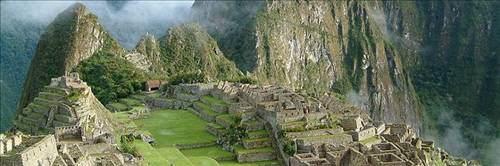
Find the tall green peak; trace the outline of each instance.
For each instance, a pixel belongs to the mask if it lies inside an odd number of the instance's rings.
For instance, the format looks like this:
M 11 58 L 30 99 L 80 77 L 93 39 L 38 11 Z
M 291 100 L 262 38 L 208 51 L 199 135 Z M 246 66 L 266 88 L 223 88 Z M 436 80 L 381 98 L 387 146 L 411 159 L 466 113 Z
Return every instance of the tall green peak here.
M 163 62 L 161 60 L 161 55 L 159 42 L 155 37 L 155 36 L 149 33 L 145 33 L 147 34 L 143 35 L 137 44 L 134 50 L 134 51 L 143 55 L 150 61 L 151 65 L 148 70 L 155 75 L 161 75 L 165 74 Z
M 160 40 L 160 45 L 162 53 L 163 61 L 165 64 L 167 76 L 173 76 L 181 74 L 203 73 L 209 81 L 221 80 L 236 79 L 242 76 L 242 73 L 236 68 L 235 64 L 227 59 L 219 48 L 216 40 L 214 40 L 198 23 L 189 23 L 173 27 L 168 30 L 167 35 Z
M 90 57 L 98 51 L 103 51 L 112 52 L 119 55 L 124 53 L 124 49 L 120 47 L 118 43 L 107 33 L 98 21 L 97 15 L 92 14 L 82 3 L 76 3 L 58 15 L 41 36 L 38 43 L 35 54 L 32 60 L 25 83 L 23 93 L 20 102 L 18 106 L 18 110 L 24 108 L 28 103 L 32 101 L 41 88 L 49 83 L 51 78 L 60 76 L 72 71 L 80 62 Z

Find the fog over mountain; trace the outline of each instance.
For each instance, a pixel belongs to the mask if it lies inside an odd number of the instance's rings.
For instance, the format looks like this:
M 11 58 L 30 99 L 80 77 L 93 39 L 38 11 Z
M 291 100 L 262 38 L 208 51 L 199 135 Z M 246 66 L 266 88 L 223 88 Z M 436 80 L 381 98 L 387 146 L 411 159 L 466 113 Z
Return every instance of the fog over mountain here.
M 147 32 L 152 33 L 158 36 L 163 35 L 169 26 L 183 22 L 188 17 L 193 1 L 82 1 L 88 8 L 100 18 L 101 22 L 104 26 L 114 37 L 118 39 L 121 44 L 131 49 L 143 34 Z M 46 25 L 54 19 L 56 15 L 72 4 L 80 1 L 2 1 L 2 26 L 12 20 L 19 22 L 25 22 L 38 23 Z

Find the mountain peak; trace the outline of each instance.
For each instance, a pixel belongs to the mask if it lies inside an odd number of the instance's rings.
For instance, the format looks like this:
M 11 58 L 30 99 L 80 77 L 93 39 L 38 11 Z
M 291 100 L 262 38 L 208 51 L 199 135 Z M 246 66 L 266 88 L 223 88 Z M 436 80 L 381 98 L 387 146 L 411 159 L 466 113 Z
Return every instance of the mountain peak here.
M 56 17 L 56 21 L 59 18 L 66 16 L 78 16 L 93 15 L 92 13 L 84 4 L 77 2 L 67 8 Z M 95 14 L 94 17 L 96 17 Z
M 98 21 L 97 17 L 81 3 L 75 3 L 59 14 L 48 27 L 46 32 L 40 38 L 35 55 L 31 63 L 27 78 L 25 82 L 24 89 L 18 109 L 25 107 L 28 103 L 32 101 L 41 88 L 49 83 L 51 78 L 60 76 L 70 72 L 82 61 L 90 57 L 104 48 L 119 55 L 125 51 L 118 44 L 105 30 Z

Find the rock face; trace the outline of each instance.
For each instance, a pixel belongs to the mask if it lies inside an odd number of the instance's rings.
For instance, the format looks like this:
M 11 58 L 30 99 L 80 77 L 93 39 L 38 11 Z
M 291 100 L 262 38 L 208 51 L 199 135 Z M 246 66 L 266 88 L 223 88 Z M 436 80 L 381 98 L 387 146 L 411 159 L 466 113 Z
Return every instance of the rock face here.
M 23 93 L 18 108 L 24 108 L 27 104 L 31 102 L 42 88 L 49 83 L 51 78 L 57 77 L 68 73 L 82 61 L 88 58 L 98 51 L 105 49 L 120 54 L 124 51 L 109 35 L 98 22 L 96 16 L 91 13 L 82 4 L 77 3 L 58 15 L 54 21 L 49 26 L 46 32 L 41 36 L 38 44 L 36 53 L 32 61 L 24 87 Z
M 15 123 L 15 127 L 25 133 L 36 134 L 42 134 L 53 133 L 60 128 L 64 128 L 75 127 L 80 128 L 82 137 L 88 139 L 95 138 L 105 133 L 111 133 L 113 129 L 110 112 L 101 104 L 93 94 L 90 87 L 84 82 L 80 80 L 77 73 L 72 73 L 63 77 L 53 78 L 51 84 L 45 87 L 34 100 L 26 107 L 21 112 L 16 119 Z
M 159 43 L 156 38 L 152 35 L 150 34 L 145 34 L 137 44 L 133 52 L 135 52 L 141 54 L 145 56 L 147 60 L 149 60 L 151 64 L 148 69 L 148 71 L 149 71 L 156 74 L 165 74 L 163 62 L 161 58 L 161 55 Z
M 403 58 L 396 47 L 388 41 L 371 16 L 372 12 L 369 2 L 345 1 L 325 2 L 327 1 L 303 2 L 279 1 L 265 2 L 257 7 L 243 2 L 220 2 L 198 1 L 193 5 L 196 19 L 205 20 L 210 23 L 203 24 L 222 45 L 223 51 L 233 53 L 231 59 L 245 59 L 251 65 L 237 64 L 241 68 L 248 71 L 261 82 L 286 86 L 320 94 L 331 90 L 346 94 L 352 89 L 363 109 L 369 110 L 376 120 L 384 120 L 390 122 L 405 122 L 419 128 L 421 108 L 408 73 L 404 67 Z M 237 29 L 242 27 L 246 27 L 236 35 L 223 35 L 225 30 Z M 242 17 L 235 8 L 252 15 Z M 228 43 L 220 40 L 242 41 L 240 43 Z
M 208 81 L 230 79 L 238 79 L 242 74 L 236 67 L 234 63 L 226 59 L 213 38 L 197 24 L 192 23 L 190 24 L 185 24 L 170 28 L 167 35 L 160 40 L 160 47 L 162 54 L 165 69 L 168 76 L 173 76 L 178 74 L 195 73 L 203 73 L 208 80 Z
M 401 44 L 411 52 L 408 57 L 413 80 L 418 91 L 422 94 L 422 98 L 430 105 L 439 102 L 446 104 L 463 120 L 476 123 L 483 121 L 481 116 L 486 116 L 497 129 L 500 125 L 498 108 L 500 104 L 500 75 L 499 69 L 500 61 L 498 54 L 500 48 L 497 46 L 500 38 L 500 12 L 496 9 L 500 7 L 500 3 L 495 1 L 465 2 L 414 2 L 405 1 L 396 3 L 384 3 L 380 9 L 385 12 L 387 30 L 392 33 L 393 40 Z M 468 126 L 476 126 L 469 123 Z

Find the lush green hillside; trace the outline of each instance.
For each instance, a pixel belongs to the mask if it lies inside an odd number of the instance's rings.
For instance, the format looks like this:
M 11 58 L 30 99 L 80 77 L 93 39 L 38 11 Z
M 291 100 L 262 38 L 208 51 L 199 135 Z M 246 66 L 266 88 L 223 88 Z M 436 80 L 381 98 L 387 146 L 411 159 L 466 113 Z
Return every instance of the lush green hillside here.
M 208 81 L 235 79 L 237 79 L 243 75 L 241 73 L 236 67 L 234 63 L 225 58 L 217 43 L 206 31 L 202 29 L 200 25 L 193 23 L 173 27 L 169 29 L 167 34 L 164 38 L 160 39 L 160 46 L 162 55 L 162 59 L 165 65 L 166 75 L 171 76 L 194 73 L 203 73 Z
M 126 97 L 139 91 L 143 90 L 143 84 L 146 80 L 146 77 L 144 73 L 129 62 L 109 52 L 99 52 L 81 63 L 76 70 L 81 74 L 82 79 L 86 81 L 92 88 L 92 90 L 95 95 L 103 104 L 107 104 L 111 101 Z

